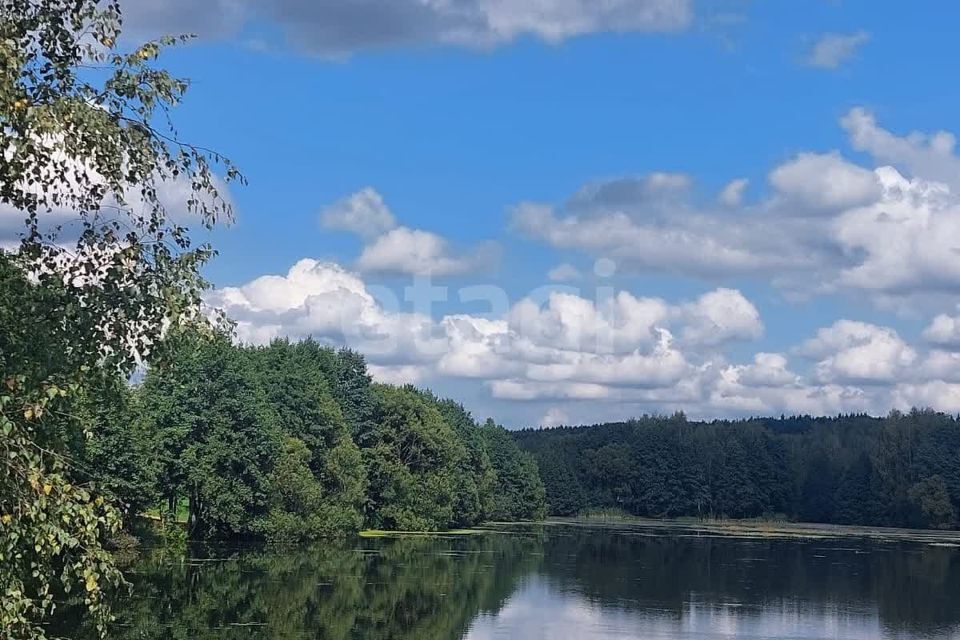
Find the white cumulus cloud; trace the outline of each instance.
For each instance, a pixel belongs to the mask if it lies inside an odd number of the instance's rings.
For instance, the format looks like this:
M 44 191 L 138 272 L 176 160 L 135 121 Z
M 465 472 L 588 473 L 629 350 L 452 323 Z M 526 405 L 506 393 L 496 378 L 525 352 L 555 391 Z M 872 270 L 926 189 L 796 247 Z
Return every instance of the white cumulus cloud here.
M 932 344 L 943 347 L 948 347 L 954 349 L 960 349 L 960 316 L 956 315 L 940 314 L 933 318 L 932 322 L 924 329 L 923 336 L 926 341 Z
M 731 289 L 721 288 L 702 295 L 699 299 L 682 307 L 681 312 L 685 317 L 684 339 L 695 344 L 713 346 L 733 340 L 752 340 L 761 337 L 764 328 L 758 310 L 741 292 Z
M 879 198 L 881 191 L 880 183 L 874 172 L 844 160 L 837 151 L 825 154 L 803 153 L 774 169 L 769 176 L 770 183 L 787 199 L 814 211 L 834 211 L 875 202 Z
M 861 30 L 856 32 L 847 34 L 839 33 L 827 33 L 820 36 L 813 45 L 806 58 L 807 65 L 831 69 L 836 69 L 853 57 L 860 48 L 871 39 L 867 32 Z
M 891 383 L 908 374 L 918 358 L 917 352 L 892 329 L 868 323 L 841 319 L 830 326 L 820 329 L 815 337 L 807 341 L 800 350 L 803 354 L 817 359 L 816 374 L 821 381 L 847 383 Z
M 499 249 L 497 243 L 489 242 L 468 249 L 454 248 L 446 238 L 429 231 L 400 226 L 381 194 L 371 187 L 366 187 L 323 208 L 320 215 L 321 223 L 327 228 L 350 232 L 360 236 L 365 243 L 355 265 L 363 272 L 432 276 L 450 276 L 488 269 L 498 261 Z
M 324 226 L 333 229 L 351 232 L 366 238 L 375 237 L 394 229 L 397 225 L 395 217 L 385 203 L 383 197 L 371 187 L 365 187 L 359 191 L 336 202 L 324 208 L 321 213 L 321 221 Z
M 738 340 L 755 340 L 764 328 L 755 306 L 737 290 L 718 288 L 690 300 L 668 301 L 621 291 L 594 300 L 556 290 L 540 301 L 523 297 L 501 316 L 482 317 L 463 313 L 438 316 L 404 311 L 389 291 L 367 284 L 360 275 L 335 264 L 306 259 L 298 262 L 285 274 L 263 276 L 241 286 L 216 290 L 207 296 L 208 304 L 222 308 L 237 321 L 239 339 L 260 344 L 279 336 L 312 337 L 333 344 L 345 344 L 367 353 L 375 379 L 397 383 L 432 384 L 440 379 L 473 386 L 493 402 L 526 404 L 545 414 L 553 407 L 596 406 L 603 416 L 682 409 L 692 416 L 707 417 L 749 414 L 867 412 L 884 413 L 892 407 L 926 406 L 951 411 L 960 406 L 960 352 L 952 351 L 954 325 L 935 318 L 924 338 L 935 345 L 934 349 L 911 344 L 890 327 L 841 318 L 795 348 L 796 363 L 785 353 L 759 351 L 744 363 L 729 362 L 728 344 Z
M 710 280 L 747 275 L 762 277 L 788 294 L 813 295 L 857 290 L 884 304 L 960 291 L 960 159 L 955 155 L 954 135 L 947 133 L 897 135 L 879 127 L 871 112 L 855 107 L 840 120 L 853 148 L 871 155 L 879 166 L 862 166 L 843 157 L 838 151 L 800 153 L 768 172 L 769 194 L 758 202 L 743 203 L 743 180 L 731 181 L 713 204 L 698 199 L 692 180 L 684 174 L 659 173 L 588 183 L 563 205 L 523 201 L 512 208 L 512 229 L 521 235 L 563 249 L 614 260 L 622 272 L 649 272 L 686 275 Z
M 403 227 L 398 227 L 374 239 L 371 243 L 364 247 L 357 261 L 358 269 L 367 272 L 394 273 L 420 275 L 446 276 L 461 274 L 486 268 L 495 261 L 497 250 L 492 244 L 479 247 L 467 255 L 456 255 L 452 252 L 446 239 L 431 232 Z
M 579 269 L 568 263 L 563 263 L 550 269 L 547 275 L 548 279 L 555 282 L 567 282 L 576 281 L 582 278 L 582 274 Z

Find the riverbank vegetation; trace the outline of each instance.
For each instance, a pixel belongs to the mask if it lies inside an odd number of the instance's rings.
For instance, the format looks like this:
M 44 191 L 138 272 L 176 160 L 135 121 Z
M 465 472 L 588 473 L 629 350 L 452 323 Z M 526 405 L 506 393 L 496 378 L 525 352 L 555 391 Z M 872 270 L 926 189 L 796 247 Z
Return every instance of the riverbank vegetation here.
M 600 510 L 621 510 L 629 514 L 648 517 L 753 518 L 852 525 L 956 529 L 960 504 L 960 422 L 955 416 L 916 409 L 909 413 L 893 412 L 884 418 L 856 415 L 816 418 L 804 416 L 733 421 L 691 422 L 680 413 L 672 417 L 646 417 L 626 422 L 545 430 L 527 430 L 514 434 L 519 444 L 537 458 L 551 514 L 565 516 Z
M 227 335 L 186 332 L 169 337 L 166 358 L 148 371 L 140 384 L 131 387 L 116 381 L 91 399 L 87 411 L 96 417 L 93 439 L 77 441 L 73 452 L 93 477 L 131 516 L 159 506 L 160 517 L 173 520 L 186 504 L 188 534 L 191 539 L 251 538 L 292 541 L 358 533 L 362 528 L 421 531 L 468 527 L 489 520 L 524 520 L 542 517 L 545 508 L 543 488 L 532 456 L 522 452 L 507 432 L 490 421 L 479 425 L 461 405 L 420 389 L 371 383 L 363 357 L 347 349 L 336 350 L 311 340 L 296 342 L 279 340 L 262 347 L 235 346 Z

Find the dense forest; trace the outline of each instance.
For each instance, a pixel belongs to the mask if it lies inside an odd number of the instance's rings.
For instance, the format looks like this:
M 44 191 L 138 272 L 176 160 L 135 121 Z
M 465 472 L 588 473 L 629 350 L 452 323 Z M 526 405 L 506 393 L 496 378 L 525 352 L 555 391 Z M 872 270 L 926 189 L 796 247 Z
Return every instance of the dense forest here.
M 372 383 L 362 356 L 347 349 L 336 350 L 311 340 L 300 342 L 276 341 L 266 347 L 236 347 L 226 335 L 193 333 L 170 337 L 168 355 L 135 386 L 111 377 L 83 408 L 95 414 L 93 437 L 76 441 L 73 452 L 94 481 L 132 515 L 155 510 L 165 519 L 186 515 L 190 538 L 312 539 L 354 533 L 365 527 L 425 531 L 468 526 L 484 521 L 534 519 L 544 515 L 544 491 L 531 455 L 522 452 L 507 432 L 489 420 L 481 426 L 456 402 L 437 398 L 428 391 Z
M 517 432 L 515 436 L 520 445 L 536 457 L 545 487 L 550 514 L 568 516 L 596 510 L 614 509 L 648 517 L 679 517 L 684 516 L 746 518 L 770 517 L 821 523 L 938 528 L 956 528 L 960 494 L 960 422 L 954 416 L 916 409 L 907 414 L 893 412 L 885 418 L 856 415 L 818 418 L 796 417 L 735 421 L 691 422 L 680 413 L 672 417 L 646 417 L 622 423 Z

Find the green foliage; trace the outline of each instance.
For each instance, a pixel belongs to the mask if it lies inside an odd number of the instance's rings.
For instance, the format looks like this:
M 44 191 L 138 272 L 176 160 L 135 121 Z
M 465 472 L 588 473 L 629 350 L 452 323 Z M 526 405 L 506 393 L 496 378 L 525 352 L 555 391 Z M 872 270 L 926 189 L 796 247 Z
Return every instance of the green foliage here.
M 141 409 L 133 392 L 125 382 L 114 376 L 105 378 L 89 391 L 87 400 L 80 409 L 83 414 L 82 423 L 92 425 L 92 437 L 80 440 L 75 447 L 77 463 L 111 502 L 120 507 L 128 524 L 132 518 L 157 502 L 156 479 L 159 470 L 150 440 L 141 419 Z
M 430 531 L 474 525 L 488 519 L 530 519 L 542 516 L 544 499 L 536 465 L 499 426 L 480 427 L 460 405 L 414 388 L 371 385 L 362 356 L 345 350 L 336 351 L 310 340 L 297 343 L 281 340 L 264 347 L 237 347 L 224 336 L 175 331 L 168 339 L 168 360 L 150 369 L 137 393 L 158 468 L 155 493 L 163 498 L 170 513 L 186 496 L 190 504 L 190 535 L 196 538 L 255 537 L 279 540 L 306 540 L 355 533 L 364 525 L 382 529 Z
M 99 471 L 87 471 L 85 463 L 102 459 L 98 444 L 83 445 L 83 440 L 103 435 L 110 450 L 122 446 L 110 416 L 93 396 L 155 353 L 164 329 L 194 317 L 204 283 L 197 269 L 211 254 L 209 247 L 192 248 L 186 228 L 172 222 L 157 194 L 163 181 L 182 180 L 191 196 L 186 206 L 204 225 L 231 214 L 210 168 L 223 158 L 179 141 L 175 131 L 155 129 L 186 91 L 187 83 L 152 65 L 160 50 L 174 40 L 149 43 L 127 54 L 114 51 L 121 25 L 116 0 L 1 0 L 0 5 L 0 169 L 0 206 L 22 212 L 25 224 L 18 252 L 0 255 L 0 383 L 3 389 L 0 401 L 0 557 L 0 627 L 9 638 L 44 638 L 43 620 L 54 608 L 55 597 L 79 599 L 102 632 L 109 617 L 103 593 L 122 582 L 102 544 L 119 530 L 119 513 L 98 494 Z M 103 483 L 107 494 L 123 492 L 131 505 L 143 499 L 141 479 L 131 478 L 129 485 Z M 118 477 L 129 458 L 104 473 Z M 224 162 L 228 178 L 237 176 L 236 169 Z
M 328 388 L 321 364 L 333 362 L 314 342 L 294 345 L 278 341 L 268 347 L 243 349 L 233 346 L 226 337 L 184 334 L 176 337 L 169 364 L 149 371 L 139 392 L 161 460 L 158 489 L 170 508 L 182 497 L 190 499 L 190 535 L 197 538 L 255 536 L 285 539 L 307 539 L 356 531 L 361 525 L 366 479 L 359 451 L 351 440 L 340 409 Z
M 438 400 L 431 394 L 424 395 L 436 405 L 446 423 L 452 427 L 458 439 L 464 444 L 466 455 L 457 459 L 457 476 L 459 480 L 455 487 L 454 508 L 455 526 L 469 526 L 488 518 L 493 509 L 493 498 L 495 489 L 496 473 L 491 462 L 486 441 L 469 412 L 459 403 L 448 399 Z
M 367 445 L 372 437 L 374 426 L 375 403 L 371 391 L 371 380 L 366 368 L 366 364 L 362 355 L 351 350 L 341 348 L 333 357 L 332 367 L 325 368 L 331 388 L 337 389 L 336 395 L 346 422 L 350 428 L 352 440 L 362 447 Z M 317 354 L 318 346 L 311 341 L 307 341 L 307 347 Z M 319 352 L 329 357 L 332 351 L 328 350 Z
M 268 403 L 277 414 L 278 425 L 283 432 L 301 441 L 309 453 L 308 466 L 322 490 L 326 514 L 321 527 L 309 526 L 306 538 L 351 532 L 360 526 L 365 499 L 366 475 L 359 450 L 351 438 L 351 430 L 344 418 L 343 406 L 353 406 L 367 389 L 353 388 L 351 393 L 343 393 L 336 374 L 344 358 L 310 340 L 294 344 L 279 339 L 267 347 L 246 350 L 257 372 Z
M 512 521 L 542 519 L 546 510 L 545 491 L 533 457 L 520 449 L 508 432 L 488 419 L 481 431 L 495 474 L 490 510 L 486 515 L 488 519 L 498 521 Z
M 326 535 L 352 533 L 356 531 L 364 524 L 364 508 L 366 504 L 367 478 L 361 452 L 349 437 L 341 436 L 326 455 L 323 469 L 319 478 L 325 493 Z
M 955 526 L 957 518 L 956 508 L 951 501 L 946 483 L 940 475 L 934 475 L 915 484 L 909 492 L 911 502 L 916 506 L 921 524 L 930 528 L 948 529 Z
M 908 414 L 894 412 L 882 419 L 859 415 L 824 418 L 803 417 L 695 423 L 678 416 L 667 418 L 647 417 L 623 423 L 516 433 L 518 443 L 537 458 L 551 514 L 572 515 L 598 509 L 623 509 L 632 514 L 650 517 L 676 517 L 680 516 L 750 518 L 782 514 L 800 521 L 865 525 L 951 528 L 957 525 L 957 507 L 960 501 L 960 422 L 954 416 L 916 409 Z
M 309 342 L 294 345 L 285 340 L 277 340 L 267 347 L 252 349 L 248 351 L 266 400 L 277 414 L 278 426 L 286 433 L 303 441 L 315 457 L 310 459 L 311 468 L 318 474 L 323 468 L 325 452 L 347 433 L 342 411 L 330 391 L 324 371 L 317 361 L 315 343 Z
M 363 451 L 370 481 L 371 522 L 376 528 L 403 530 L 436 530 L 449 527 L 455 522 L 454 513 L 458 465 L 466 456 L 466 450 L 435 406 L 411 387 L 396 388 L 377 384 L 373 389 L 376 406 L 376 422 L 372 434 L 374 445 Z
M 54 612 L 56 599 L 75 598 L 84 603 L 101 630 L 110 618 L 103 593 L 122 581 L 102 543 L 120 532 L 120 512 L 98 495 L 92 476 L 71 454 L 75 445 L 95 436 L 86 415 L 93 401 L 91 394 L 103 388 L 107 374 L 83 363 L 83 358 L 71 351 L 71 335 L 58 318 L 47 314 L 64 304 L 69 295 L 61 289 L 45 289 L 29 283 L 11 257 L 0 253 L 0 393 L 0 493 L 0 626 L 10 638 L 44 637 L 40 622 Z
M 101 543 L 120 530 L 120 513 L 94 493 L 88 478 L 78 477 L 66 445 L 89 431 L 73 416 L 85 396 L 84 377 L 95 378 L 96 374 L 69 356 L 69 337 L 54 319 L 41 314 L 64 300 L 62 292 L 45 290 L 30 284 L 9 257 L 0 252 L 0 355 L 0 460 L 0 539 L 0 627 L 11 638 L 44 637 L 39 622 L 55 610 L 55 597 L 72 591 L 81 598 L 101 629 L 109 618 L 102 591 L 122 581 Z M 38 322 L 33 322 L 29 313 L 40 313 Z
M 183 492 L 190 501 L 189 532 L 197 537 L 230 537 L 248 535 L 253 520 L 268 511 L 269 476 L 280 445 L 279 431 L 276 426 L 276 415 L 268 404 L 249 360 L 224 337 L 186 336 L 175 356 L 164 368 L 149 373 L 144 383 L 144 404 L 152 422 L 150 430 L 164 443 L 177 443 L 169 453 L 176 462 L 179 484 L 165 488 L 168 494 Z
M 267 539 L 291 541 L 314 539 L 338 533 L 328 517 L 324 492 L 319 482 L 310 469 L 311 452 L 302 441 L 288 437 L 278 455 L 268 479 L 268 512 L 253 522 L 251 529 Z M 353 527 L 358 527 L 360 522 L 356 520 Z

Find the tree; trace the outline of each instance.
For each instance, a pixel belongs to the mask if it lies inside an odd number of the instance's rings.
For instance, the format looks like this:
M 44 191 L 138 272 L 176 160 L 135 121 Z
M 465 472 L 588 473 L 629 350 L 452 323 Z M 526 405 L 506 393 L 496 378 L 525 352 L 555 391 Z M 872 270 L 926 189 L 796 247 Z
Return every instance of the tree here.
M 90 390 L 87 400 L 81 408 L 83 423 L 92 425 L 92 437 L 78 440 L 75 456 L 84 475 L 88 475 L 108 498 L 121 509 L 127 526 L 132 518 L 157 503 L 157 476 L 159 469 L 151 435 L 143 422 L 137 397 L 126 382 L 114 376 L 104 378 L 100 384 Z
M 303 442 L 311 453 L 310 466 L 316 474 L 322 473 L 326 452 L 345 436 L 349 436 L 340 407 L 331 393 L 321 368 L 311 361 L 308 353 L 304 353 L 311 345 L 306 343 L 292 344 L 287 340 L 276 340 L 266 347 L 250 349 L 248 353 L 267 401 L 276 413 L 279 427 L 285 432 Z
M 352 439 L 361 447 L 365 447 L 372 435 L 374 428 L 375 403 L 371 388 L 371 378 L 367 371 L 365 360 L 362 355 L 349 349 L 338 350 L 334 359 L 331 388 L 335 388 L 345 420 L 351 431 Z
M 103 633 L 109 617 L 103 590 L 121 580 L 102 544 L 119 526 L 118 513 L 76 467 L 65 444 L 79 433 L 94 434 L 94 425 L 76 420 L 74 411 L 99 375 L 128 375 L 138 363 L 155 356 L 165 329 L 195 317 L 204 283 L 197 269 L 212 254 L 209 246 L 192 247 L 187 229 L 172 219 L 162 196 L 166 183 L 178 181 L 190 195 L 183 207 L 206 226 L 231 215 L 212 167 L 225 160 L 218 155 L 180 141 L 174 129 L 156 129 L 187 90 L 187 83 L 152 65 L 160 51 L 171 39 L 147 44 L 126 55 L 115 51 L 121 24 L 117 0 L 1 0 L 0 5 L 0 169 L 0 205 L 23 213 L 26 225 L 18 252 L 0 256 L 0 314 L 25 317 L 4 327 L 0 409 L 0 581 L 0 625 L 11 638 L 43 638 L 42 619 L 54 609 L 54 593 L 77 592 Z M 227 179 L 239 177 L 230 163 L 224 164 Z
M 483 426 L 482 430 L 496 478 L 494 485 L 492 510 L 487 514 L 488 519 L 506 521 L 542 519 L 546 508 L 545 491 L 533 457 L 520 449 L 505 429 L 488 419 Z
M 452 400 L 439 400 L 430 393 L 424 396 L 436 405 L 445 422 L 452 427 L 457 437 L 466 448 L 466 455 L 458 459 L 458 475 L 461 481 L 457 484 L 454 508 L 455 526 L 472 526 L 486 519 L 493 509 L 494 494 L 496 490 L 496 473 L 491 462 L 486 441 L 476 422 L 462 405 Z
M 319 502 L 312 509 L 298 509 L 309 516 L 295 537 L 288 533 L 282 537 L 316 538 L 321 536 L 339 535 L 359 529 L 362 523 L 362 510 L 365 499 L 366 475 L 359 450 L 352 440 L 336 398 L 329 388 L 325 369 L 330 370 L 330 359 L 323 357 L 329 350 L 318 349 L 316 343 L 309 340 L 294 345 L 285 340 L 279 340 L 264 348 L 248 350 L 268 402 L 277 415 L 278 427 L 289 437 L 279 465 L 286 464 L 289 470 L 292 458 L 299 458 L 302 450 L 307 452 L 307 466 L 317 485 Z M 274 489 L 287 491 L 273 480 Z M 300 443 L 291 449 L 290 438 Z M 301 484 L 308 484 L 305 477 Z
M 619 507 L 640 516 L 788 517 L 801 520 L 857 525 L 950 528 L 957 526 L 960 443 L 960 417 L 915 408 L 908 414 L 894 412 L 882 419 L 859 414 L 819 418 L 807 416 L 731 421 L 691 422 L 679 417 L 644 417 L 626 422 L 543 430 L 527 430 L 512 434 L 518 444 L 537 458 L 552 515 L 574 515 L 582 511 Z
M 866 452 L 862 452 L 848 465 L 841 477 L 835 495 L 835 508 L 836 522 L 843 524 L 875 525 L 882 521 L 883 513 L 882 496 L 879 495 L 877 488 L 878 484 L 870 457 Z
M 360 526 L 359 513 L 355 520 L 328 513 L 333 505 L 327 501 L 322 487 L 311 471 L 309 464 L 311 453 L 303 442 L 291 437 L 286 437 L 267 480 L 268 486 L 267 496 L 268 510 L 265 514 L 256 518 L 250 528 L 255 533 L 272 541 L 282 540 L 286 541 L 307 540 L 344 533 Z
M 879 432 L 874 465 L 887 506 L 886 524 L 894 525 L 906 523 L 910 518 L 911 507 L 909 493 L 915 481 L 913 464 L 916 447 L 916 425 L 914 420 L 898 411 L 893 411 L 887 416 Z
M 831 522 L 835 521 L 836 474 L 826 449 L 818 447 L 807 453 L 805 459 L 800 510 L 801 519 L 808 522 Z
M 912 487 L 909 493 L 911 501 L 918 512 L 919 525 L 942 529 L 948 529 L 955 525 L 957 516 L 955 507 L 951 502 L 946 483 L 941 476 L 933 476 L 923 480 Z
M 376 425 L 372 434 L 372 445 L 363 450 L 370 481 L 371 522 L 376 526 L 389 529 L 428 531 L 446 528 L 453 523 L 459 462 L 466 456 L 466 451 L 438 410 L 413 387 L 397 388 L 376 384 L 373 389 L 376 406 Z
M 234 537 L 251 534 L 251 522 L 266 512 L 270 490 L 268 478 L 281 445 L 281 438 L 275 411 L 267 402 L 248 357 L 232 345 L 228 336 L 191 334 L 178 341 L 176 356 L 164 367 L 150 370 L 144 382 L 144 403 L 151 422 L 151 429 L 165 442 L 177 442 L 179 448 L 167 452 L 178 463 L 177 484 L 164 489 L 171 495 L 185 495 L 189 501 L 188 529 L 191 536 L 202 538 Z M 166 437 L 172 431 L 176 438 Z
M 86 592 L 85 603 L 102 629 L 109 615 L 103 601 L 103 587 L 121 582 L 103 542 L 120 530 L 120 512 L 95 493 L 95 488 L 79 473 L 67 452 L 78 431 L 93 431 L 73 418 L 75 408 L 84 401 L 86 389 L 76 382 L 70 370 L 81 365 L 70 361 L 69 352 L 63 351 L 68 341 L 53 316 L 38 315 L 38 321 L 32 324 L 30 315 L 61 303 L 61 292 L 44 290 L 28 282 L 21 270 L 0 252 L 0 355 L 0 459 L 0 534 L 0 628 L 11 638 L 44 638 L 41 620 L 54 611 L 54 594 L 75 591 Z
M 564 516 L 576 516 L 588 506 L 580 479 L 577 474 L 567 466 L 568 458 L 558 444 L 549 447 L 536 456 L 539 473 L 545 488 L 545 499 L 548 512 L 555 515 Z

